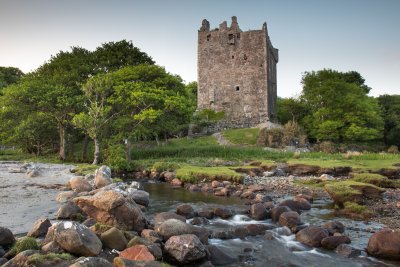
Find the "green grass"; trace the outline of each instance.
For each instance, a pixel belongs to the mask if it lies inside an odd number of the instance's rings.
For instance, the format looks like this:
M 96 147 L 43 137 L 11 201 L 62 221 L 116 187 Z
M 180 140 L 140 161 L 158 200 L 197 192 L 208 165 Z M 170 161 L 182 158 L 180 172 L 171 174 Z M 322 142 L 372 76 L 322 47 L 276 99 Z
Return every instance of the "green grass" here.
M 368 208 L 366 206 L 358 204 L 354 202 L 349 202 L 349 201 L 344 203 L 344 209 L 349 212 L 351 213 L 362 214 L 366 212 L 369 212 Z
M 25 236 L 17 240 L 16 242 L 11 249 L 11 253 L 14 255 L 16 255 L 21 252 L 27 250 L 35 250 L 39 249 L 39 246 L 35 238 Z
M 259 128 L 247 128 L 243 129 L 235 129 L 225 130 L 222 135 L 232 143 L 234 144 L 245 145 L 255 145 L 259 134 L 260 130 Z
M 356 173 L 351 180 L 370 184 L 380 187 L 385 188 L 396 188 L 400 187 L 400 185 L 399 181 L 395 180 L 388 179 L 388 178 L 379 174 L 371 173 Z
M 176 175 L 179 180 L 186 182 L 192 182 L 190 183 L 198 182 L 204 179 L 208 181 L 216 180 L 220 180 L 241 181 L 242 175 L 236 172 L 230 168 L 221 166 L 217 167 L 208 167 L 188 166 L 184 166 L 176 171 Z

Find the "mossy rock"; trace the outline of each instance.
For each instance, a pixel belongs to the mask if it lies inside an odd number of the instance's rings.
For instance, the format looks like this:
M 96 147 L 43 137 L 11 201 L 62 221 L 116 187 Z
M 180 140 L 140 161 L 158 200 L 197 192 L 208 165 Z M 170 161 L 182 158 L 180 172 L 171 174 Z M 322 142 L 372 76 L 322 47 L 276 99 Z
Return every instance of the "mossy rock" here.
M 381 188 L 371 184 L 365 183 L 349 180 L 344 180 L 346 181 L 333 182 L 325 185 L 325 189 L 331 197 L 335 203 L 341 208 L 343 208 L 345 202 L 354 202 L 360 204 L 364 203 L 364 198 L 376 199 L 381 197 L 381 195 L 385 190 Z
M 400 187 L 400 185 L 399 181 L 389 179 L 386 177 L 382 175 L 374 173 L 355 173 L 357 174 L 353 174 L 353 176 L 352 180 L 358 182 L 366 183 L 374 185 L 383 188 L 396 188 Z
M 29 256 L 26 262 L 26 265 L 31 266 L 37 266 L 41 264 L 43 265 L 46 264 L 46 266 L 50 266 L 50 264 L 58 264 L 61 262 L 69 262 L 73 260 L 74 258 L 73 256 L 67 253 L 55 254 L 57 253 L 50 253 L 46 254 L 36 254 Z
M 11 249 L 9 253 L 13 254 L 11 255 L 16 255 L 21 252 L 27 250 L 38 250 L 39 248 L 39 246 L 35 238 L 26 236 L 19 239 L 16 242 Z
M 354 219 L 364 220 L 369 218 L 373 216 L 373 212 L 368 209 L 368 207 L 359 204 L 354 202 L 349 202 L 349 201 L 344 203 L 344 205 L 343 209 L 342 209 L 337 212 L 339 215 L 343 215 L 351 218 Z

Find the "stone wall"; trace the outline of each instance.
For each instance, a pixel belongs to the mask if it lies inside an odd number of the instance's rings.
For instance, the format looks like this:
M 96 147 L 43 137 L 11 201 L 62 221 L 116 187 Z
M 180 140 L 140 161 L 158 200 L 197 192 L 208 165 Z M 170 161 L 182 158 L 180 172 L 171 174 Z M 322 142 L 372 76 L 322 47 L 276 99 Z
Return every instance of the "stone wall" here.
M 229 28 L 226 22 L 221 23 L 218 29 L 210 30 L 209 22 L 204 20 L 198 34 L 198 109 L 211 109 L 225 112 L 225 119 L 218 124 L 217 128 L 235 128 L 252 127 L 265 122 L 274 120 L 276 115 L 276 64 L 278 60 L 278 50 L 273 47 L 268 36 L 266 24 L 264 24 L 261 30 L 242 31 L 239 27 L 236 17 L 232 17 L 232 22 Z

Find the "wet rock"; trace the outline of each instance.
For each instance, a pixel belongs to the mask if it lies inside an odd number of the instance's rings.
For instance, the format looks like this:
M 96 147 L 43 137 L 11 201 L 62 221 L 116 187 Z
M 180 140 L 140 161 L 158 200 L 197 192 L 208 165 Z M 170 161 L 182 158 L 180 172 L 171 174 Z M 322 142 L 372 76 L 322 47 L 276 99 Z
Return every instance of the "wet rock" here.
M 191 225 L 176 219 L 171 219 L 167 220 L 161 224 L 155 229 L 158 234 L 162 237 L 164 241 L 168 240 L 171 236 L 174 236 L 186 234 L 193 234 L 194 228 L 195 227 Z
M 91 227 L 96 224 L 96 220 L 92 218 L 90 218 L 86 219 L 86 220 L 82 222 L 82 224 L 90 228 Z
M 237 258 L 235 258 L 221 249 L 214 245 L 209 245 L 208 244 L 207 249 L 209 253 L 208 258 L 212 263 L 212 264 L 219 265 L 228 265 L 233 263 L 237 261 Z
M 155 257 L 153 256 L 145 245 L 136 245 L 126 249 L 119 254 L 119 257 L 130 260 L 141 261 L 154 261 L 155 259 Z
M 208 239 L 210 235 L 211 235 L 209 230 L 207 228 L 201 227 L 193 227 L 192 234 L 195 234 L 203 244 L 208 244 Z
M 64 203 L 67 202 L 77 196 L 77 193 L 74 191 L 63 191 L 65 192 L 60 192 L 57 196 L 55 200 L 60 203 Z
M 294 211 L 286 211 L 288 212 L 283 212 L 279 217 L 279 224 L 282 226 L 286 226 L 291 229 L 301 223 L 301 221 L 300 217 L 298 213 Z
M 129 201 L 120 193 L 114 190 L 109 190 L 107 191 L 100 191 L 93 196 L 79 197 L 74 199 L 74 202 L 88 215 L 100 223 L 118 227 L 119 228 L 125 230 L 132 230 L 140 232 L 144 229 L 147 224 L 147 220 L 138 205 L 133 202 Z
M 236 197 L 240 197 L 243 192 L 242 190 L 236 190 L 238 191 L 234 191 L 231 195 L 231 196 Z
M 54 241 L 52 241 L 46 244 L 47 245 L 42 246 L 41 250 L 44 252 L 49 253 L 60 253 L 64 252 L 64 251 L 60 245 L 56 242 Z
M 327 230 L 328 230 L 329 234 L 332 235 L 335 233 L 344 233 L 345 229 L 345 227 L 342 222 L 336 221 L 329 221 L 321 226 Z
M 282 226 L 284 227 L 280 227 L 273 229 L 273 232 L 278 234 L 282 236 L 288 236 L 292 235 L 291 229 L 290 229 L 286 226 Z
M 123 233 L 118 229 L 116 227 L 112 227 L 112 228 L 103 233 L 102 233 L 100 238 L 103 244 L 104 245 L 109 248 L 118 250 L 120 251 L 126 248 L 128 242 L 125 237 Z
M 189 234 L 174 236 L 170 237 L 165 244 L 165 251 L 176 260 L 179 264 L 185 264 L 193 262 L 202 259 L 206 257 L 206 249 L 200 241 L 196 235 Z
M 232 238 L 239 238 L 243 239 L 248 236 L 249 236 L 249 231 L 246 226 L 235 226 L 231 232 Z
M 177 214 L 182 216 L 186 218 L 187 219 L 193 218 L 194 216 L 194 210 L 191 205 L 187 204 L 182 204 L 177 207 L 176 212 Z
M 232 182 L 228 181 L 224 180 L 226 181 L 222 181 L 223 186 L 226 187 L 230 187 L 232 184 Z
M 8 260 L 5 258 L 0 258 L 0 266 L 4 266 L 2 265 L 5 264 Z
M 256 194 L 253 191 L 249 190 L 245 190 L 240 196 L 241 198 L 250 199 L 254 199 Z
M 250 217 L 256 220 L 265 220 L 267 217 L 267 212 L 264 206 L 260 203 L 256 203 L 256 204 L 251 205 L 250 210 Z
M 347 244 L 341 244 L 336 248 L 335 252 L 338 254 L 348 258 L 354 258 L 359 256 L 362 255 L 362 251 L 351 246 Z
M 38 177 L 40 174 L 39 170 L 35 168 L 31 169 L 27 171 L 27 176 L 31 178 L 36 177 Z
M 205 225 L 209 223 L 209 222 L 206 218 L 202 217 L 196 217 L 194 218 L 189 222 L 193 225 Z
M 180 180 L 176 178 L 175 178 L 170 182 L 172 186 L 179 187 L 183 186 L 183 182 Z
M 259 192 L 264 191 L 264 186 L 256 184 L 252 184 L 254 185 L 250 185 L 248 186 L 248 190 L 249 190 L 253 192 Z
M 62 222 L 64 223 L 59 223 L 53 226 L 54 228 L 54 233 L 53 237 L 56 242 L 66 251 L 77 255 L 86 256 L 95 256 L 99 254 L 102 248 L 102 244 L 100 240 L 90 229 L 83 225 L 75 222 Z
M 262 224 L 250 224 L 246 226 L 246 227 L 248 231 L 248 235 L 251 236 L 263 235 L 264 234 L 266 230 L 272 229 L 273 226 Z
M 64 204 L 63 204 L 58 210 L 55 216 L 57 220 L 66 219 L 75 219 L 79 216 L 82 215 L 83 211 L 73 202 L 68 202 Z
M 139 182 L 135 181 L 132 181 L 129 187 L 137 190 L 144 190 L 144 189 L 143 185 Z
M 215 196 L 229 196 L 230 194 L 230 192 L 228 188 L 227 188 L 221 187 L 223 188 L 217 188 L 215 192 L 214 193 Z
M 27 260 L 29 256 L 36 254 L 40 253 L 39 252 L 38 250 L 26 250 L 19 253 L 13 258 L 5 263 L 6 264 L 1 265 L 1 267 L 17 267 L 24 266 L 24 265 Z
M 233 239 L 234 237 L 232 231 L 213 231 L 211 235 L 213 237 L 211 238 L 218 239 L 226 240 L 229 239 Z
M 6 253 L 4 249 L 0 246 L 0 258 L 2 258 Z
M 280 205 L 281 206 L 277 206 L 271 209 L 271 217 L 273 221 L 274 222 L 278 222 L 279 220 L 280 215 L 285 212 L 291 211 L 291 209 L 289 207 Z
M 211 218 L 212 220 L 214 216 L 214 212 L 211 210 L 201 210 L 203 211 L 199 211 L 198 214 L 199 217 L 203 217 L 210 220 Z
M 328 231 L 320 227 L 316 226 L 308 226 L 308 227 L 300 231 L 296 234 L 296 240 L 306 245 L 313 247 L 320 247 L 322 239 L 323 239 L 329 236 Z
M 103 165 L 98 169 L 96 170 L 95 175 L 94 183 L 96 188 L 101 188 L 110 184 L 112 184 L 111 172 L 111 168 L 107 166 Z
M 313 203 L 313 197 L 312 195 L 304 194 L 299 194 L 295 196 L 296 200 L 297 198 L 301 198 L 305 199 L 311 203 L 312 201 Z
M 189 191 L 196 192 L 201 191 L 201 188 L 197 185 L 190 185 L 188 189 Z
M 81 257 L 77 259 L 74 264 L 73 264 L 68 267 L 113 267 L 113 264 L 112 264 L 108 261 L 105 259 L 98 257 Z
M 350 238 L 347 236 L 341 235 L 343 236 L 329 236 L 321 240 L 321 244 L 323 248 L 332 250 L 342 244 L 350 244 L 351 242 Z
M 262 194 L 256 194 L 254 200 L 255 202 L 260 203 L 268 202 L 272 201 L 272 198 L 270 196 Z
M 160 262 L 154 261 L 134 261 L 126 259 L 120 257 L 116 257 L 113 262 L 115 267 L 165 267 L 165 264 Z
M 75 176 L 69 180 L 69 184 L 71 189 L 78 193 L 83 192 L 87 192 L 92 190 L 92 187 L 88 181 L 83 178 L 85 177 L 79 176 Z
M 141 237 L 144 238 L 149 241 L 153 243 L 161 243 L 161 238 L 157 233 L 156 231 L 149 229 L 144 229 L 141 233 Z
M 296 226 L 291 228 L 292 233 L 296 234 L 298 232 L 308 227 L 308 225 L 306 224 L 300 224 Z
M 293 199 L 285 200 L 280 203 L 279 202 L 279 206 L 286 206 L 290 208 L 292 210 L 297 212 L 301 212 L 301 210 L 309 210 L 311 209 L 311 205 L 310 204 L 306 199 L 302 198 L 295 198 L 297 199 Z
M 142 205 L 146 207 L 149 205 L 149 200 L 150 200 L 148 192 L 142 190 L 132 189 L 134 190 L 129 190 L 128 197 L 130 198 L 136 203 L 140 205 Z
M 159 225 L 164 222 L 170 219 L 175 219 L 184 222 L 186 222 L 186 218 L 182 216 L 172 212 L 160 212 L 162 213 L 157 213 L 154 217 L 154 222 L 155 226 Z
M 27 235 L 31 237 L 41 237 L 46 235 L 49 227 L 51 227 L 51 223 L 50 223 L 49 219 L 38 219 L 33 225 L 31 229 L 28 233 Z
M 223 184 L 220 182 L 216 180 L 215 180 L 211 182 L 211 187 L 214 188 L 223 187 Z
M 9 246 L 15 243 L 15 238 L 13 234 L 9 229 L 4 227 L 0 227 L 0 246 Z
M 367 248 L 367 252 L 371 255 L 376 257 L 388 259 L 399 260 L 400 258 L 400 231 L 395 231 L 388 229 L 384 229 L 372 235 L 369 240 Z
M 234 215 L 232 211 L 230 209 L 224 208 L 218 207 L 220 208 L 215 208 L 213 212 L 215 216 L 217 216 L 224 219 L 227 219 L 233 216 Z

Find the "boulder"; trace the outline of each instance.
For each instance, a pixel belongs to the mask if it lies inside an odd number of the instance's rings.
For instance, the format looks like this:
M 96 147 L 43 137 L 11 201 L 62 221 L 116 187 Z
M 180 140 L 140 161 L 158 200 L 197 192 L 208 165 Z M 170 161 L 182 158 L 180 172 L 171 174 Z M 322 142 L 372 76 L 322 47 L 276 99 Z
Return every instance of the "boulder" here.
M 149 229 L 144 229 L 141 233 L 141 237 L 144 238 L 149 241 L 153 243 L 161 243 L 161 238 L 157 233 L 156 231 Z
M 60 203 L 64 203 L 67 202 L 77 196 L 77 193 L 74 191 L 63 191 L 65 192 L 60 192 L 57 196 L 55 200 Z
M 0 227 L 0 246 L 9 246 L 15 243 L 15 238 L 13 234 L 9 229 L 4 227 Z
M 279 220 L 280 215 L 285 212 L 291 211 L 291 209 L 289 207 L 285 206 L 277 206 L 271 209 L 271 217 L 273 222 L 278 222 Z
M 95 256 L 99 254 L 102 248 L 102 244 L 100 240 L 90 229 L 83 225 L 76 222 L 69 222 L 67 221 L 54 225 L 53 241 L 55 241 L 66 251 L 77 255 L 84 256 Z
M 219 208 L 215 208 L 213 212 L 215 216 L 217 216 L 224 219 L 227 219 L 233 216 L 234 215 L 232 211 L 231 210 L 226 208 L 222 208 L 218 207 Z
M 272 201 L 272 198 L 268 195 L 266 195 L 258 193 L 258 194 L 255 195 L 254 200 L 255 202 L 260 203 L 268 202 Z
M 16 267 L 25 266 L 25 262 L 27 261 L 29 256 L 36 254 L 40 253 L 39 252 L 38 250 L 26 250 L 19 253 L 13 258 L 5 263 L 6 264 L 1 265 L 1 267 Z
M 100 257 L 81 257 L 77 259 L 74 264 L 73 264 L 68 267 L 113 267 L 113 264 L 108 261 L 107 260 Z
M 341 244 L 336 248 L 335 252 L 338 254 L 348 258 L 354 258 L 360 256 L 364 252 L 351 246 L 347 244 Z
M 301 221 L 300 217 L 298 213 L 294 211 L 288 211 L 282 213 L 279 218 L 279 224 L 282 226 L 286 226 L 291 229 L 301 223 Z
M 206 253 L 206 249 L 204 245 L 200 241 L 196 235 L 190 234 L 185 234 L 183 235 L 173 236 L 166 241 L 164 249 L 166 253 L 173 257 L 177 262 L 181 264 L 185 264 L 200 260 L 205 258 L 207 254 Z
M 306 245 L 313 247 L 320 247 L 322 239 L 323 239 L 329 236 L 329 235 L 328 231 L 320 227 L 316 226 L 309 226 L 305 228 L 296 233 L 296 240 Z
M 195 225 L 205 225 L 209 223 L 209 222 L 206 218 L 202 217 L 197 217 L 193 218 L 190 222 L 190 224 Z
M 115 249 L 119 251 L 124 250 L 126 247 L 128 242 L 125 237 L 123 233 L 117 228 L 116 227 L 112 227 L 112 228 L 108 230 L 101 234 L 100 238 L 104 246 L 105 246 L 111 249 Z
M 73 202 L 68 202 L 64 204 L 58 209 L 58 210 L 55 216 L 57 220 L 66 219 L 75 219 L 84 212 Z
M 260 203 L 256 203 L 256 204 L 251 205 L 250 210 L 250 217 L 256 220 L 265 220 L 267 217 L 267 212 L 264 206 Z
M 197 213 L 199 217 L 203 217 L 207 219 L 213 219 L 214 215 L 214 212 L 211 210 L 200 210 L 202 211 L 198 211 L 198 213 Z
M 96 188 L 101 188 L 112 183 L 113 182 L 111 176 L 111 168 L 103 165 L 98 169 L 96 170 L 95 175 L 94 183 Z
M 394 231 L 389 229 L 385 229 L 375 233 L 370 237 L 367 248 L 367 251 L 370 255 L 381 258 L 397 260 L 400 260 L 400 231 Z
M 211 187 L 214 188 L 222 187 L 224 185 L 222 183 L 216 180 L 213 180 L 211 183 Z
M 183 182 L 177 178 L 174 178 L 174 179 L 170 181 L 171 185 L 177 187 L 181 187 L 183 184 Z
M 218 247 L 214 245 L 209 245 L 208 244 L 207 249 L 209 253 L 208 258 L 212 263 L 212 264 L 219 265 L 228 265 L 233 263 L 237 261 L 238 259 L 225 252 L 225 251 Z
M 336 221 L 331 221 L 322 225 L 322 227 L 326 229 L 332 236 L 335 233 L 344 233 L 345 229 L 345 227 L 342 222 Z
M 92 187 L 88 181 L 83 178 L 85 177 L 79 176 L 75 176 L 69 180 L 69 184 L 71 189 L 78 193 L 83 192 L 87 192 L 92 190 Z
M 132 181 L 129 187 L 137 190 L 144 190 L 144 189 L 143 185 L 139 182 L 135 181 Z
M 347 236 L 342 235 L 338 236 L 334 235 L 336 236 L 328 236 L 321 240 L 321 244 L 323 248 L 328 249 L 332 249 L 330 250 L 336 249 L 339 245 L 344 244 L 350 244 L 351 242 L 350 238 Z
M 182 204 L 177 207 L 176 212 L 177 214 L 182 216 L 186 218 L 187 219 L 193 218 L 195 214 L 194 211 L 194 210 L 191 205 L 187 204 Z
M 92 196 L 79 197 L 74 199 L 74 202 L 89 216 L 93 218 L 100 223 L 110 225 L 125 230 L 132 230 L 140 232 L 144 229 L 147 224 L 147 221 L 139 206 L 133 202 L 128 200 L 120 193 L 114 190 L 109 190 L 107 191 L 101 191 Z
M 292 210 L 297 212 L 301 212 L 301 210 L 309 210 L 311 209 L 311 205 L 310 204 L 306 199 L 302 198 L 294 198 L 296 199 L 291 199 L 282 201 L 278 206 L 286 206 L 290 208 Z
M 148 192 L 142 190 L 130 189 L 130 190 L 128 189 L 129 194 L 128 195 L 134 202 L 140 205 L 142 205 L 146 207 L 149 205 L 149 200 L 150 200 Z
M 195 226 L 186 223 L 179 220 L 173 219 L 169 219 L 164 222 L 158 226 L 155 229 L 158 234 L 162 237 L 164 241 L 168 240 L 170 237 L 179 235 L 188 234 L 194 234 L 194 232 Z
M 145 245 L 136 245 L 123 250 L 119 255 L 119 257 L 130 260 L 141 261 L 153 261 L 156 259 L 155 258 Z
M 41 249 L 43 252 L 50 253 L 60 253 L 64 252 L 64 251 L 58 243 L 54 241 L 52 241 L 48 243 L 47 244 L 42 246 Z
M 34 224 L 31 229 L 28 233 L 27 235 L 31 237 L 42 237 L 46 235 L 49 227 L 51 227 L 51 222 L 47 218 L 45 219 L 38 219 Z
M 157 213 L 154 217 L 154 224 L 155 226 L 159 225 L 164 222 L 170 219 L 174 219 L 179 220 L 183 222 L 186 222 L 186 218 L 182 216 L 172 212 L 160 212 L 162 213 Z
M 272 228 L 272 226 L 263 224 L 250 224 L 246 226 L 246 227 L 248 231 L 248 235 L 253 236 L 262 235 L 264 234 L 266 230 L 268 230 Z
M 116 257 L 113 261 L 115 267 L 164 267 L 167 265 L 165 264 L 160 262 L 154 261 L 134 261 L 126 259 L 120 257 Z

